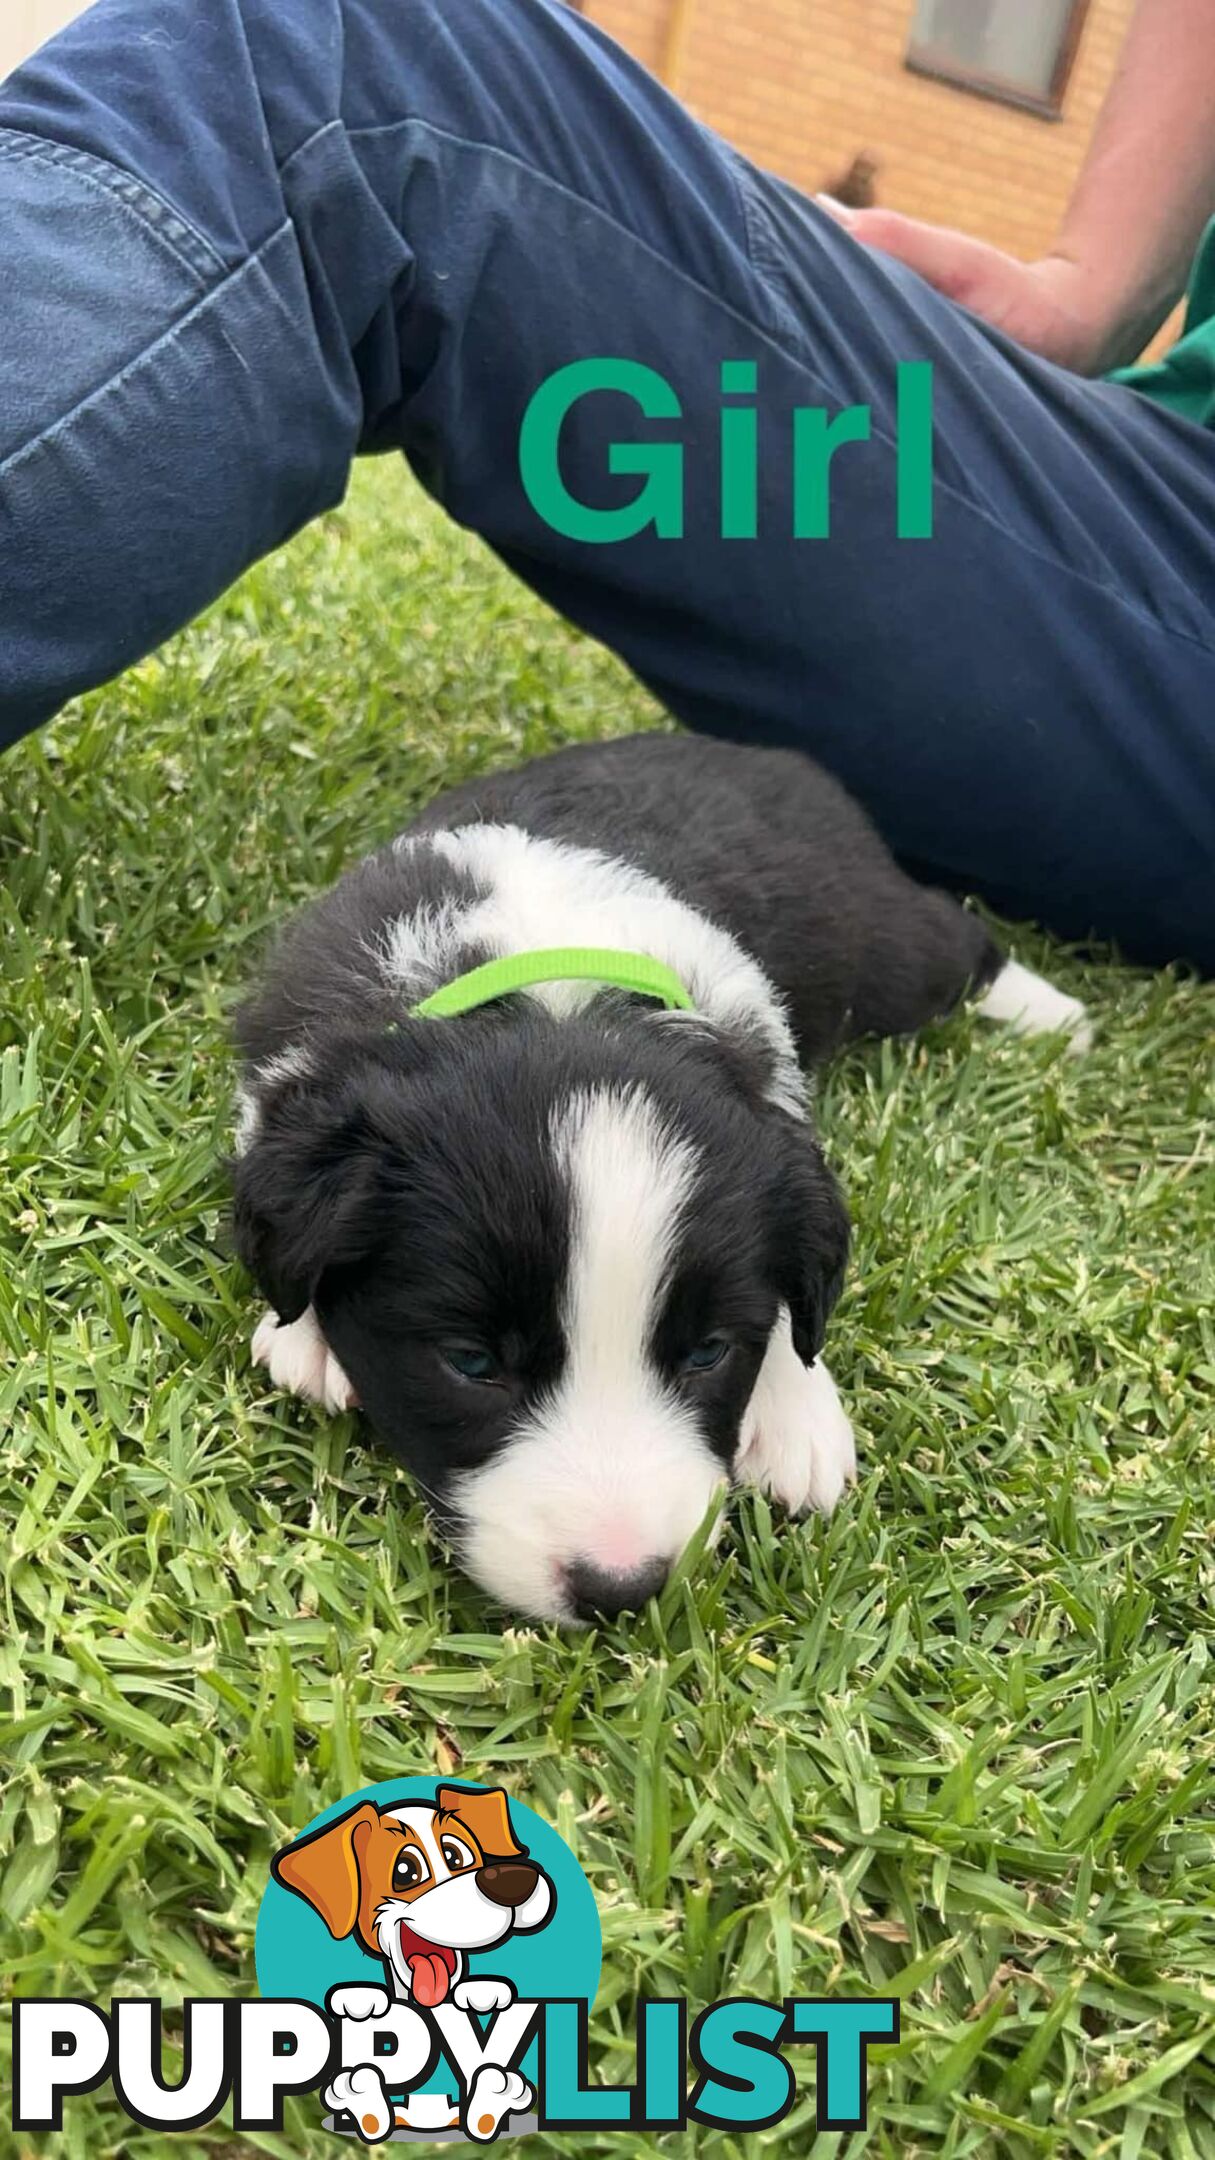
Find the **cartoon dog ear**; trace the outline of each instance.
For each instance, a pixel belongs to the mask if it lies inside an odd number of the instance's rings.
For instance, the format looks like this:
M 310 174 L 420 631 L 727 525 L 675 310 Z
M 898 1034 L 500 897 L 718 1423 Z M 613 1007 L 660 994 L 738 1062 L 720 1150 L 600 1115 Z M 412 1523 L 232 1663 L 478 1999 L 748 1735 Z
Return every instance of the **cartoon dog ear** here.
M 284 1887 L 301 1897 L 319 1913 L 332 1937 L 339 1940 L 352 1934 L 358 1914 L 361 1894 L 360 1859 L 368 1831 L 380 1821 L 376 1808 L 365 1802 L 356 1809 L 274 1855 L 271 1865 L 272 1876 Z
M 436 1793 L 436 1807 L 459 1816 L 472 1833 L 485 1856 L 496 1858 L 524 1855 L 527 1849 L 516 1838 L 511 1821 L 506 1793 L 497 1788 L 486 1791 L 471 1791 L 455 1786 L 440 1786 Z
M 267 1108 L 257 1134 L 234 1167 L 234 1232 L 237 1251 L 283 1323 L 297 1320 L 311 1302 L 323 1272 L 371 1258 L 381 1235 L 378 1170 L 386 1148 L 358 1108 L 341 1112 L 302 1085 L 285 1091 Z
M 822 1350 L 828 1319 L 840 1295 L 845 1278 L 850 1242 L 850 1222 L 840 1189 L 809 1125 L 782 1112 L 774 1113 L 779 1121 L 777 1168 L 770 1205 L 773 1228 L 773 1274 L 780 1297 L 790 1310 L 794 1347 L 803 1363 L 810 1366 Z

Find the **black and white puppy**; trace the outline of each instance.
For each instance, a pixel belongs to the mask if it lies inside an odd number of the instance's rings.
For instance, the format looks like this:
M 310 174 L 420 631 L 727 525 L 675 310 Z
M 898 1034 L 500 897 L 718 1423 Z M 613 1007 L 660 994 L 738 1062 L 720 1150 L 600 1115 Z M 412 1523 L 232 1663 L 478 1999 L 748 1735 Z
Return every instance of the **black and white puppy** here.
M 851 1427 L 820 1353 L 847 1263 L 848 1216 L 807 1117 L 802 1071 L 857 1035 L 905 1033 L 977 993 L 979 1011 L 1026 1028 L 1086 1033 L 1082 1007 L 1001 955 L 976 916 L 902 875 L 856 804 L 805 757 L 678 736 L 656 735 L 580 747 L 450 792 L 289 924 L 237 1026 L 244 1068 L 235 1176 L 237 1247 L 272 1305 L 252 1343 L 276 1383 L 336 1410 L 360 1402 L 380 1438 L 405 1457 L 473 1576 L 504 1602 L 531 1614 L 569 1619 L 636 1608 L 661 1584 L 724 1480 L 755 1482 L 793 1511 L 832 1508 L 856 1470 Z M 664 962 L 691 994 L 691 1014 L 593 982 L 547 982 L 453 1019 L 410 1017 L 417 1001 L 488 959 L 560 946 L 614 948 Z

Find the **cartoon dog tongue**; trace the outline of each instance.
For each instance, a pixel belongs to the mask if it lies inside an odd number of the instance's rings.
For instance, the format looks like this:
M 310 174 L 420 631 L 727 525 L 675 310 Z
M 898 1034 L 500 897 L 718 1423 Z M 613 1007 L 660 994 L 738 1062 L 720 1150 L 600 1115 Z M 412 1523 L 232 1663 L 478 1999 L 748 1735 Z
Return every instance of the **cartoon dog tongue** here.
M 456 1967 L 455 1953 L 446 1945 L 434 1945 L 402 1923 L 400 1934 L 401 1948 L 410 1974 L 413 1996 L 420 2006 L 430 2008 L 442 2003 L 447 1995 Z

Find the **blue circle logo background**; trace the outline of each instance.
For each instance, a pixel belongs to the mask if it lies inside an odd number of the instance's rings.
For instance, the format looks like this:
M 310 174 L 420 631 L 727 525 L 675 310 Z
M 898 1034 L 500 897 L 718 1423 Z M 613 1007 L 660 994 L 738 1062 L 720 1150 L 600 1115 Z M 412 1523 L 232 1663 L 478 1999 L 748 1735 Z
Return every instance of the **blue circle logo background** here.
M 556 1895 L 554 1910 L 546 1925 L 534 1933 L 514 1936 L 469 1960 L 470 1978 L 483 1972 L 508 1978 L 522 2000 L 580 1996 L 591 2005 L 598 1986 L 602 1957 L 601 1927 L 594 1895 L 574 1855 L 556 1831 L 524 1803 L 511 1794 L 508 1809 L 518 1837 L 552 1881 Z M 318 1912 L 271 1877 L 262 1898 L 255 1934 L 255 1964 L 258 1989 L 263 1998 L 296 1997 L 323 2008 L 329 1989 L 342 1984 L 386 1986 L 383 1962 L 368 1955 L 352 1936 L 335 1941 Z M 388 1780 L 362 1788 L 320 1813 L 296 1834 L 301 1838 L 368 1801 L 380 1807 L 435 1800 L 438 1786 L 475 1781 L 427 1776 Z M 442 2089 L 446 2081 L 441 2066 L 422 2089 Z M 535 2043 L 523 2064 L 524 2074 L 535 2078 Z

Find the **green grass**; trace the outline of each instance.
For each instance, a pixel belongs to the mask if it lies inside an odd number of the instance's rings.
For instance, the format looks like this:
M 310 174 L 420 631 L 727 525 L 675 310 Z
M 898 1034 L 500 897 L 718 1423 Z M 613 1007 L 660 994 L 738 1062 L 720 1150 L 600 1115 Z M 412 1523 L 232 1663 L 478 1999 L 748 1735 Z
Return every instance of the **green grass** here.
M 607 1948 L 594 2054 L 602 2075 L 628 2077 L 634 1993 L 897 1992 L 904 2006 L 901 2046 L 874 2054 L 869 2137 L 817 2137 L 808 2053 L 796 2113 L 768 2137 L 670 2136 L 667 2152 L 948 2155 L 1215 2156 L 1215 1829 L 1211 1809 L 1215 1336 L 1211 1299 L 1210 1050 L 1215 994 L 1183 978 L 1078 962 L 1019 931 L 1017 951 L 1090 999 L 1102 1033 L 1086 1061 L 958 1019 L 918 1042 L 857 1050 L 823 1084 L 820 1123 L 852 1190 L 857 1252 L 831 1355 L 862 1434 L 864 1482 L 830 1525 L 792 1526 L 746 1495 L 718 1552 L 638 1622 L 575 1636 L 508 1625 L 443 1561 L 405 1475 L 363 1450 L 353 1419 L 328 1422 L 270 1394 L 247 1360 L 253 1297 L 225 1247 L 222 1170 L 232 1075 L 226 1017 L 272 921 L 398 827 L 438 785 L 577 736 L 653 724 L 655 709 L 614 663 L 571 635 L 383 465 L 360 476 L 347 506 L 254 573 L 198 626 L 4 761 L 0 843 L 0 1463 L 5 1607 L 0 1666 L 11 1701 L 0 1791 L 0 1946 L 11 1991 L 95 1995 L 251 1992 L 251 1934 L 272 1848 L 359 1783 L 434 1766 L 507 1781 L 571 1839 L 601 1900 Z M 337 2150 L 298 2106 L 281 2138 L 140 2133 L 99 2096 L 69 2104 L 64 2134 L 7 2149 L 85 2155 L 316 2155 Z M 631 2154 L 631 2139 L 548 2137 L 527 2151 Z

